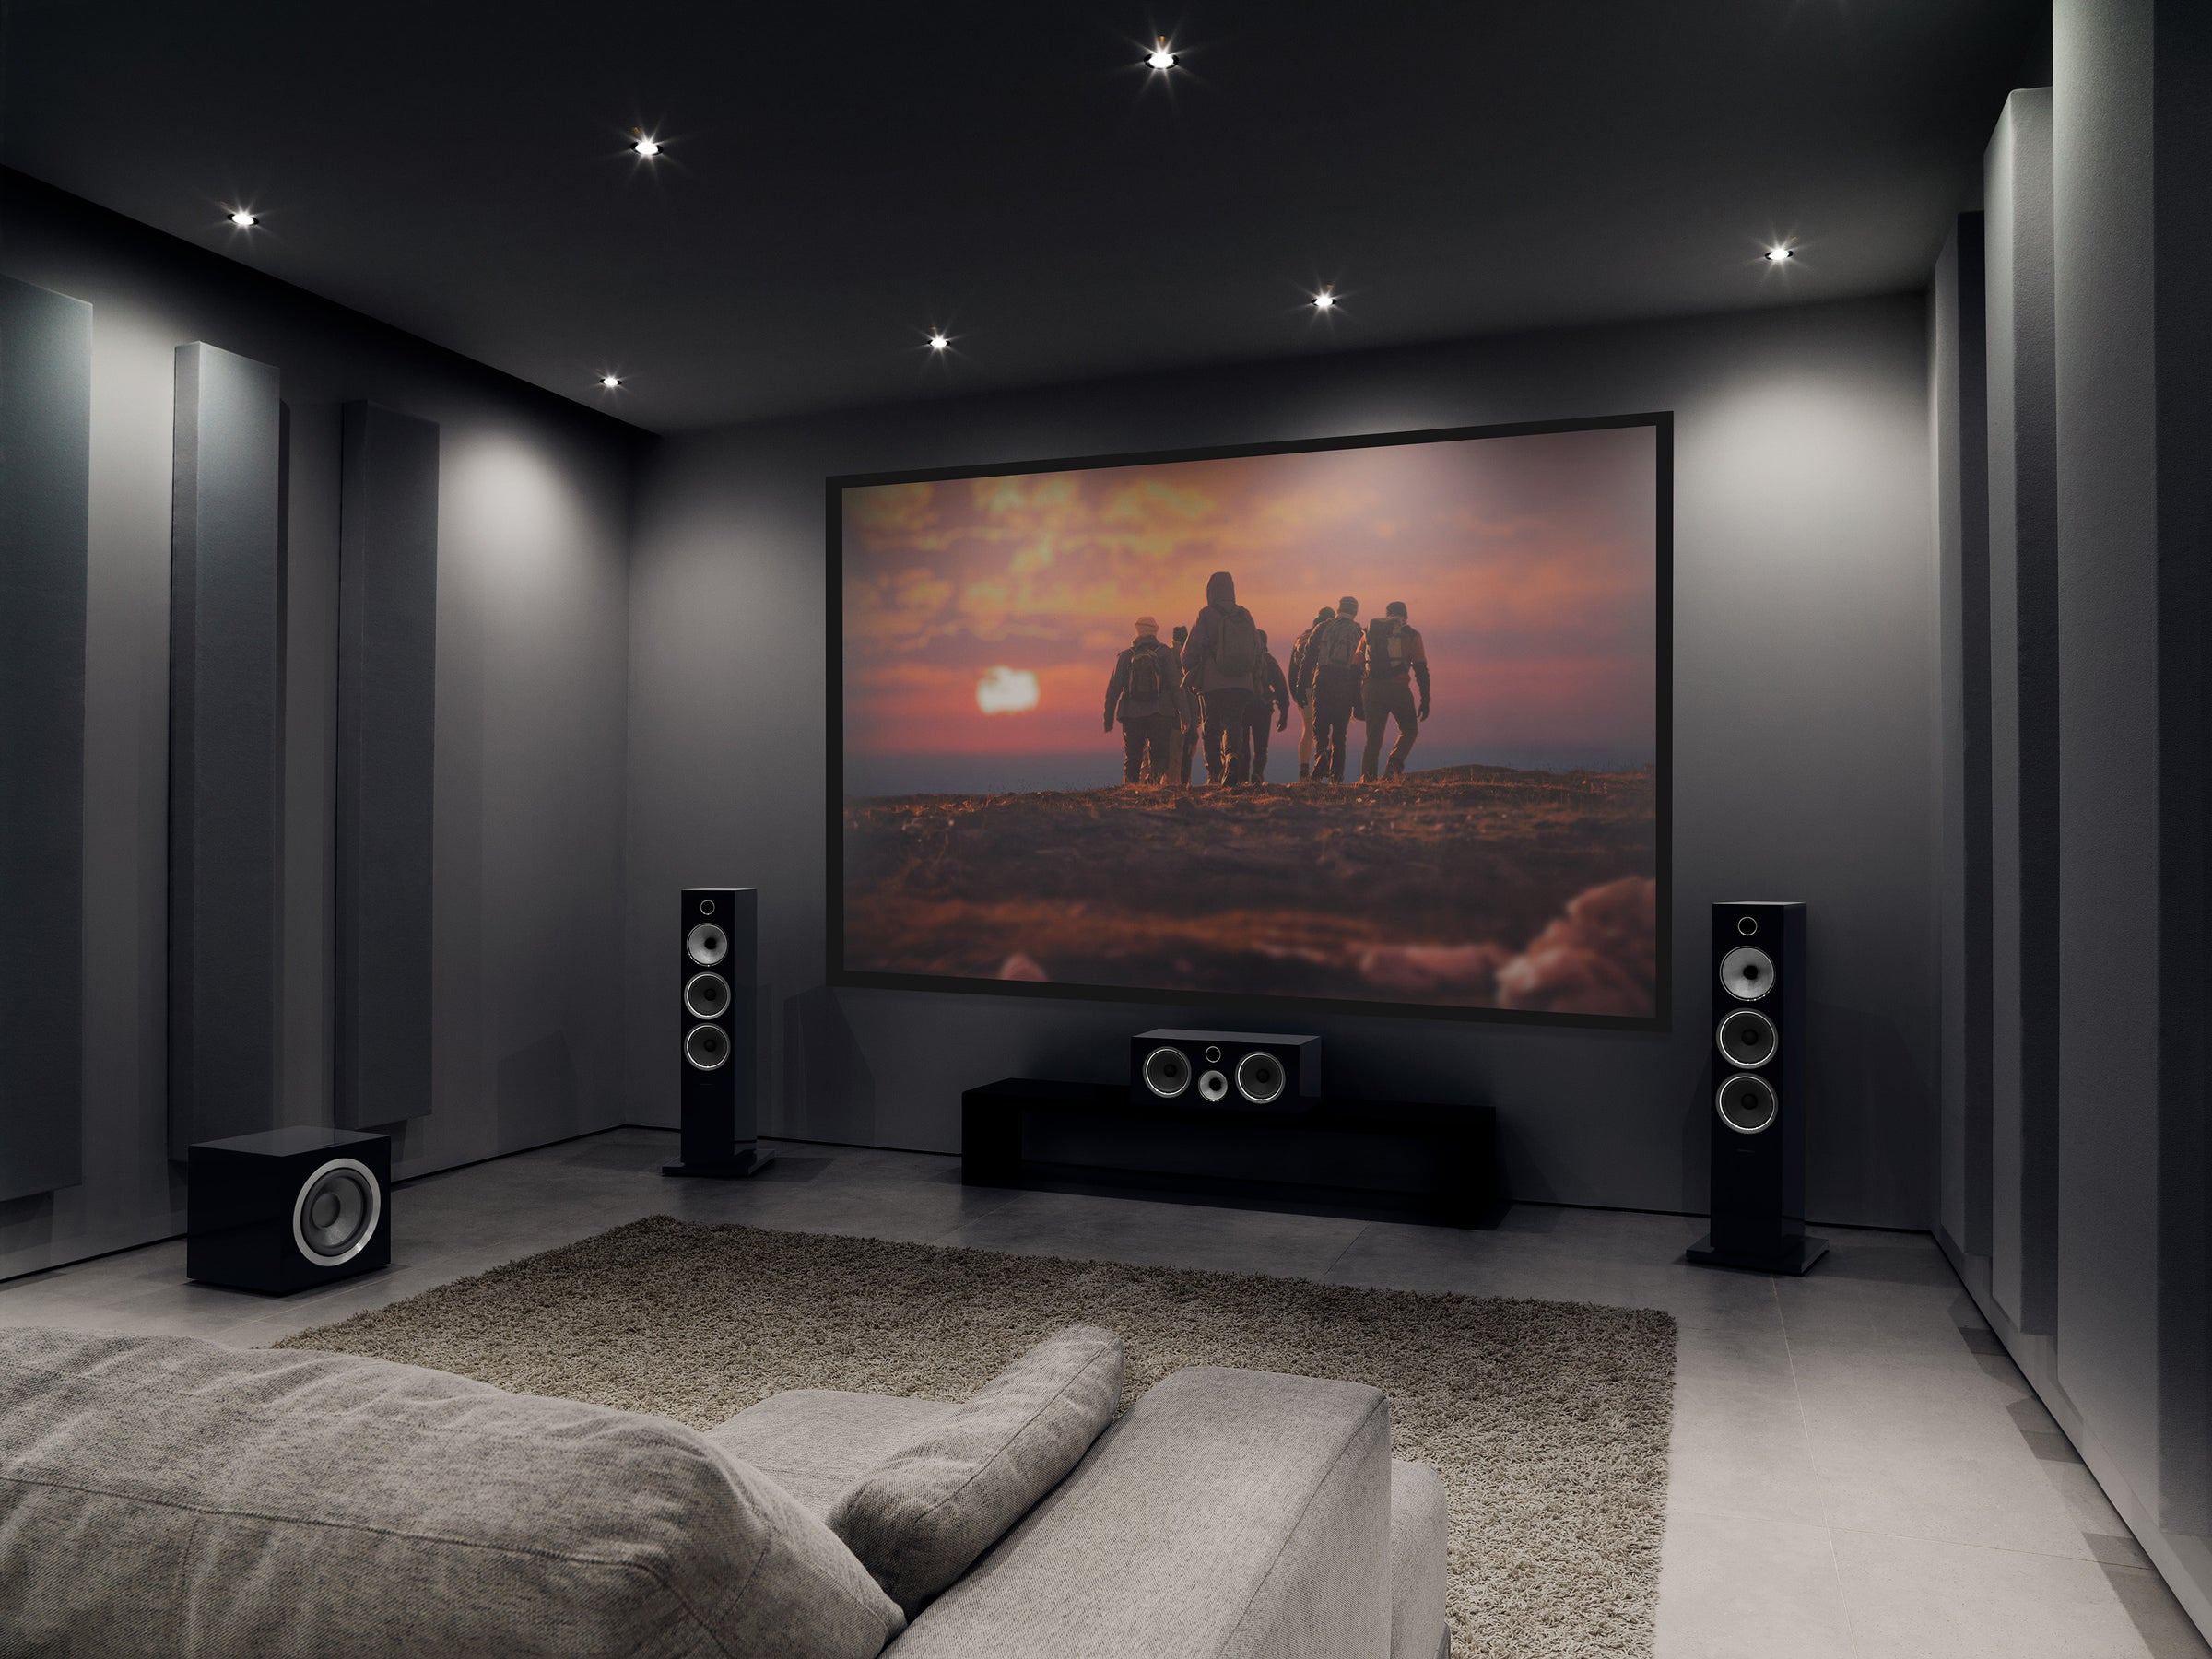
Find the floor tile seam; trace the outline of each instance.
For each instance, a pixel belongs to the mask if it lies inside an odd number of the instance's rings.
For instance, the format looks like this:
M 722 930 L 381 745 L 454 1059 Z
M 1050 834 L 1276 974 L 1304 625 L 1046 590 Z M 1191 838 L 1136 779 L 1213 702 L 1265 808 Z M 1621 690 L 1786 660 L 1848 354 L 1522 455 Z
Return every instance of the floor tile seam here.
M 934 1234 L 921 1241 L 934 1247 L 957 1248 L 981 1248 L 956 1242 L 954 1237 L 974 1221 L 997 1214 L 1018 1200 L 1020 1193 L 1008 1192 L 984 1208 L 964 1215 L 941 1233 Z
M 1333 1282 L 1332 1277 L 1346 1256 L 1366 1237 L 1374 1224 L 1371 1222 L 1364 1224 L 1351 1235 L 1320 1272 L 1313 1276 L 1316 1281 L 1324 1284 Z
M 2091 1566 L 2127 1566 L 2124 1563 L 2108 1563 L 2090 1553 L 2076 1553 L 1980 1542 L 1924 1532 L 1886 1529 L 1845 1523 L 1830 1523 L 1830 1533 L 1845 1533 L 1858 1536 L 1916 1544 L 1926 1544 L 2052 1561 L 2065 1561 Z

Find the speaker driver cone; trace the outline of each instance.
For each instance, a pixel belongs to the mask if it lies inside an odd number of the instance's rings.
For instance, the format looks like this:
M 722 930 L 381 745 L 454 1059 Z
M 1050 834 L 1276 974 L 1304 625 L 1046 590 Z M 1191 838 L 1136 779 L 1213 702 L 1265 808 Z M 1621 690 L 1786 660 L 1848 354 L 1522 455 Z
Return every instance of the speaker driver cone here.
M 359 1253 L 373 1238 L 381 1218 L 381 1194 L 374 1174 L 359 1160 L 341 1158 L 324 1163 L 301 1184 L 293 1207 L 292 1232 L 296 1246 L 305 1259 L 323 1267 L 339 1266 Z
M 1730 1012 L 1721 1022 L 1716 1032 L 1716 1044 L 1728 1064 L 1752 1069 L 1762 1065 L 1774 1054 L 1778 1039 L 1773 1025 L 1764 1013 L 1747 1007 Z
M 1772 961 L 1763 951 L 1752 947 L 1741 947 L 1728 952 L 1721 962 L 1720 982 L 1730 995 L 1740 1001 L 1755 1001 L 1764 997 L 1772 987 L 1775 976 Z
M 724 929 L 715 924 L 702 923 L 690 929 L 686 937 L 686 951 L 691 961 L 702 967 L 712 967 L 720 963 L 728 953 L 728 938 Z
M 687 1037 L 684 1045 L 686 1057 L 694 1067 L 702 1070 L 716 1070 L 730 1058 L 731 1041 L 720 1028 L 711 1025 L 694 1026 Z
M 1198 1079 L 1198 1087 L 1201 1096 L 1209 1102 L 1218 1102 L 1227 1097 L 1230 1087 L 1228 1076 L 1217 1069 L 1208 1069 Z
M 728 1010 L 731 1003 L 731 992 L 727 982 L 719 974 L 709 972 L 696 975 L 686 983 L 684 994 L 685 1007 L 694 1018 L 703 1020 L 716 1019 Z
M 1741 1135 L 1757 1135 L 1772 1125 L 1778 1114 L 1778 1101 L 1773 1090 L 1764 1078 L 1748 1074 L 1727 1077 L 1715 1093 L 1716 1111 L 1724 1124 Z
M 1282 1095 L 1286 1082 L 1286 1071 L 1273 1055 L 1260 1051 L 1244 1055 L 1236 1065 L 1235 1081 L 1239 1093 L 1246 1100 L 1257 1104 L 1269 1104 Z
M 1191 1069 L 1187 1060 L 1181 1051 L 1171 1047 L 1162 1046 L 1154 1049 L 1144 1061 L 1141 1073 L 1144 1082 L 1155 1096 L 1171 1099 L 1180 1096 L 1188 1088 L 1191 1081 Z

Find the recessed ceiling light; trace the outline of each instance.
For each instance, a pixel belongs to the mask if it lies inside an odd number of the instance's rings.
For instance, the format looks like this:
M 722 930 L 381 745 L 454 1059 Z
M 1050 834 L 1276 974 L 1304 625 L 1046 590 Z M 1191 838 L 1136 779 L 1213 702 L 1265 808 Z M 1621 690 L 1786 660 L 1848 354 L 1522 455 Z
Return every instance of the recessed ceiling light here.
M 631 147 L 639 157 L 649 159 L 658 156 L 662 148 L 653 137 L 633 127 L 633 132 L 637 136 Z
M 1786 246 L 1776 246 L 1769 250 L 1764 256 L 1768 261 L 1778 264 L 1791 259 L 1794 255 L 1794 250 Z
M 1172 68 L 1177 61 L 1176 55 L 1169 49 L 1165 35 L 1158 37 L 1158 45 L 1147 57 L 1147 64 L 1155 71 L 1164 71 Z
M 948 347 L 948 337 L 940 331 L 932 331 L 928 337 L 928 345 L 934 350 L 943 351 Z
M 1317 310 L 1324 312 L 1331 310 L 1336 304 L 1330 287 L 1325 287 L 1313 297 L 1312 303 Z
M 236 227 L 243 229 L 254 227 L 257 223 L 257 216 L 242 208 L 232 212 L 229 216 L 229 221 Z
M 618 389 L 622 383 L 620 378 L 613 374 L 605 374 L 600 379 L 599 382 L 602 387 L 608 390 Z

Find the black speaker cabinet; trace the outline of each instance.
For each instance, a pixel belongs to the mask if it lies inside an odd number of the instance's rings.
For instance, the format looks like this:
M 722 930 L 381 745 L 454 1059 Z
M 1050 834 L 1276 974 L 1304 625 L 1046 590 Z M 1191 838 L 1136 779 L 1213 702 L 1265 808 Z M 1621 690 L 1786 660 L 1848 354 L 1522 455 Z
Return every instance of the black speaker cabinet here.
M 1312 1108 L 1320 1095 L 1320 1037 L 1161 1029 L 1131 1038 L 1131 1088 L 1133 1100 L 1140 1105 L 1171 1101 L 1198 1110 L 1297 1112 Z
M 690 889 L 681 893 L 678 937 L 679 1052 L 680 1162 L 664 1168 L 664 1174 L 734 1178 L 752 1175 L 773 1159 L 757 1146 L 756 1063 L 759 1050 L 757 893 L 754 889 Z
M 390 1262 L 390 1136 L 379 1134 L 294 1127 L 193 1144 L 188 1149 L 187 1276 L 197 1281 L 284 1294 L 357 1275 Z
M 1731 902 L 1712 906 L 1710 1042 L 1711 1230 L 1687 1252 L 1693 1263 L 1802 1275 L 1826 1252 L 1827 1242 L 1804 1232 L 1807 1059 L 1806 907 L 1803 902 Z

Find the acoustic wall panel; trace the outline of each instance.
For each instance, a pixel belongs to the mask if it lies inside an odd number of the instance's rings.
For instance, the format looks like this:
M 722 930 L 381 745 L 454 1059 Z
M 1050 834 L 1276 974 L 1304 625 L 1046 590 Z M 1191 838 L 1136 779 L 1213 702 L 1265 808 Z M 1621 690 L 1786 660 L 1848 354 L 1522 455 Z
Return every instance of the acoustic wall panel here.
M 337 722 L 335 1113 L 339 1127 L 356 1128 L 427 1115 L 431 1110 L 431 906 L 439 462 L 438 426 L 364 402 L 347 406 L 343 418 Z
M 169 1153 L 181 1160 L 191 1143 L 265 1130 L 276 1124 L 281 853 L 282 615 L 279 371 L 201 342 L 177 347 L 172 498 L 170 747 L 169 1040 Z
M 1986 1257 L 1990 1250 L 1991 789 L 1988 446 L 1983 215 L 1959 214 L 1937 264 L 1932 292 L 1931 359 L 1937 503 L 1942 679 L 1943 823 L 1940 907 L 1942 994 L 1940 1223 L 1960 1253 Z
M 0 1200 L 47 1192 L 81 1182 L 83 772 L 92 309 L 88 303 L 0 276 L 0 900 L 7 911 L 0 931 Z
M 1991 1246 L 1993 1294 L 2022 1332 L 2046 1334 L 2053 1329 L 2057 1228 L 2059 967 L 2058 950 L 2059 808 L 2056 411 L 2051 92 L 2046 88 L 2013 92 L 1988 147 L 1984 185 L 1992 762 Z

